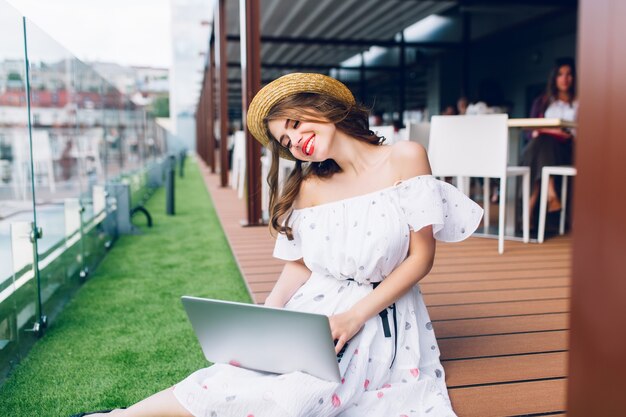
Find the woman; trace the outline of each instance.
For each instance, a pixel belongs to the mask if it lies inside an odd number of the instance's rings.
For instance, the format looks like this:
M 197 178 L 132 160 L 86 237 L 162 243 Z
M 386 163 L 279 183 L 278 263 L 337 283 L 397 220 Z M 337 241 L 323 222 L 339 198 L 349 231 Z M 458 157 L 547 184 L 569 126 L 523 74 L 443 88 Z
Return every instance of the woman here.
M 218 364 L 198 371 L 176 385 L 124 410 L 114 411 L 119 416 L 333 416 L 396 416 L 403 415 L 454 416 L 447 393 L 444 374 L 432 326 L 417 282 L 430 271 L 435 253 L 435 240 L 458 241 L 470 236 L 481 220 L 481 208 L 450 185 L 431 178 L 426 152 L 420 145 L 409 141 L 381 147 L 381 139 L 368 129 L 368 112 L 358 105 L 347 87 L 332 78 L 318 74 L 288 74 L 267 85 L 255 96 L 248 113 L 248 127 L 257 140 L 271 149 L 273 161 L 268 180 L 270 187 L 271 230 L 278 233 L 274 256 L 288 261 L 265 305 L 328 315 L 337 353 L 350 341 L 343 358 L 350 363 L 340 383 L 328 382 L 300 372 L 281 375 L 263 374 L 225 364 Z M 296 160 L 295 167 L 279 196 L 277 174 L 279 157 Z
M 533 130 L 529 141 L 522 153 L 521 164 L 531 168 L 532 191 L 530 200 L 531 214 L 536 206 L 539 196 L 541 180 L 541 174 L 543 166 L 569 165 L 573 163 L 573 149 L 574 131 L 569 129 L 552 128 Z M 575 85 L 576 75 L 574 61 L 569 58 L 558 59 L 549 77 L 546 92 L 534 101 L 531 111 L 531 117 L 548 118 L 557 118 L 568 121 L 576 121 L 578 107 Z M 555 185 L 553 176 L 549 180 L 548 195 L 548 213 L 561 210 L 561 203 Z

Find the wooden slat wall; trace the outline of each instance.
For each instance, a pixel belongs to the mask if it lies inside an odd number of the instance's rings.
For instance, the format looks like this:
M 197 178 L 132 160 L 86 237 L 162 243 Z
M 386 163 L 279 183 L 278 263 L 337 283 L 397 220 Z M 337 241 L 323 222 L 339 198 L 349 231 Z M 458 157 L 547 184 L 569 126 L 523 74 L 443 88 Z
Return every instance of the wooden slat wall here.
M 504 255 L 497 254 L 497 240 L 473 238 L 454 244 L 439 244 L 433 270 L 422 282 L 421 286 L 439 342 L 450 395 L 456 412 L 461 417 L 565 415 L 566 372 L 569 313 L 571 246 L 569 237 L 548 239 L 543 245 L 506 242 Z M 283 262 L 272 258 L 274 241 L 266 227 L 241 227 L 239 222 L 245 218 L 245 205 L 232 190 L 219 187 L 219 176 L 210 174 L 201 164 L 207 186 L 240 269 L 255 302 L 263 303 L 282 269 Z

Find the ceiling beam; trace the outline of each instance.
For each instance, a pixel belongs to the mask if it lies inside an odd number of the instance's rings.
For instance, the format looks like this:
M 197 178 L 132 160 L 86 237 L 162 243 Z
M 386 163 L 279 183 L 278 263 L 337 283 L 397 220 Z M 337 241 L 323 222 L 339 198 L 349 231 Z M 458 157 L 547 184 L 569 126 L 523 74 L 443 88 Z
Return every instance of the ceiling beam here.
M 399 47 L 401 42 L 393 40 L 369 39 L 336 39 L 314 38 L 286 37 L 276 36 L 261 36 L 261 43 L 303 44 L 308 45 L 322 45 L 339 46 L 337 45 L 367 47 L 373 46 L 392 47 Z M 461 44 L 457 42 L 426 42 L 404 41 L 404 47 L 429 48 L 460 48 Z M 239 42 L 239 35 L 227 35 L 227 41 L 232 42 Z
M 327 70 L 334 69 L 359 71 L 362 68 L 359 66 L 347 66 L 345 67 L 338 65 L 302 64 L 280 63 L 262 63 L 260 67 L 267 69 L 304 69 Z M 397 66 L 389 66 L 378 65 L 374 66 L 367 66 L 366 71 L 398 71 L 399 67 Z M 240 68 L 240 62 L 228 62 L 228 68 Z
M 576 8 L 578 4 L 578 0 L 464 0 L 459 2 L 460 7 L 485 6 L 494 6 L 498 7 L 507 6 L 536 6 L 540 7 L 551 6 L 569 7 Z

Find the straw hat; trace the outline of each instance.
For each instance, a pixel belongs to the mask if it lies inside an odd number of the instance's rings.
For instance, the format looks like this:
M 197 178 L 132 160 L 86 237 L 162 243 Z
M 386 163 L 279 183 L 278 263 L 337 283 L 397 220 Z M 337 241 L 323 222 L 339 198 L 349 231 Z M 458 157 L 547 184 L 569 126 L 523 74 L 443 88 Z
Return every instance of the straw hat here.
M 354 104 L 355 100 L 349 89 L 343 84 L 337 80 L 322 74 L 310 73 L 292 73 L 283 76 L 266 85 L 254 96 L 247 113 L 247 127 L 251 133 L 263 146 L 267 146 L 272 139 L 269 135 L 264 121 L 272 107 L 285 98 L 298 93 L 320 93 L 328 95 L 350 104 Z M 281 147 L 280 156 L 285 159 L 296 160 L 287 149 Z

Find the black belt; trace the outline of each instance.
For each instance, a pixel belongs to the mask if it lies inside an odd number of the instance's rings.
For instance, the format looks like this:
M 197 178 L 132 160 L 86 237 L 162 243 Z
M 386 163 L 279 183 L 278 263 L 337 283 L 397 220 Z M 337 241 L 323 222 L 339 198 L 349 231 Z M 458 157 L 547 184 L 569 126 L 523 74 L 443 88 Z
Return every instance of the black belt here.
M 391 363 L 390 368 L 392 367 L 396 357 L 397 349 L 397 325 L 396 304 L 394 303 L 388 307 L 379 312 L 379 314 L 382 323 L 383 331 L 385 337 L 391 337 L 391 330 L 389 324 L 388 313 L 388 309 L 392 309 L 392 313 L 394 332 L 394 351 Z M 375 283 L 370 283 L 375 290 L 381 282 L 373 282 Z M 348 281 L 356 281 L 349 277 Z

